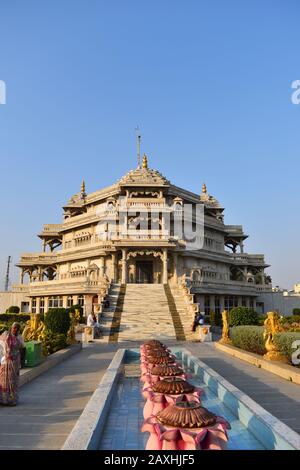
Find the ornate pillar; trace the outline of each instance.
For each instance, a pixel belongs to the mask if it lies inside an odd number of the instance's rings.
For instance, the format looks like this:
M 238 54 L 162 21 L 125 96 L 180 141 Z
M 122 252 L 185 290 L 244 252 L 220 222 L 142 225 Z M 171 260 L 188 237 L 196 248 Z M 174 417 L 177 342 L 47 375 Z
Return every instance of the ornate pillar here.
M 24 282 L 24 272 L 23 268 L 21 268 L 19 276 L 19 280 L 20 284 L 23 284 Z
M 44 297 L 44 312 L 47 313 L 49 309 L 49 297 Z
M 105 258 L 102 256 L 100 259 L 100 276 L 103 277 L 105 273 Z
M 67 297 L 69 297 L 64 295 L 63 298 L 63 308 L 67 308 Z
M 210 295 L 210 311 L 216 312 L 215 311 L 215 295 Z
M 220 311 L 222 312 L 225 308 L 225 306 L 224 295 L 220 295 Z
M 178 274 L 177 269 L 178 255 L 175 251 L 173 254 L 174 270 L 174 274 L 173 272 L 174 278 L 174 283 L 178 284 Z
M 112 268 L 111 273 L 112 271 L 111 278 L 112 276 L 112 281 L 115 282 L 117 281 L 116 268 L 116 253 L 112 253 L 111 255 L 112 259 L 111 257 L 112 264 Z
M 167 257 L 168 255 L 167 248 L 163 248 L 163 259 L 162 257 L 163 265 L 163 284 L 167 284 L 168 282 L 168 278 L 167 263 L 168 259 Z
M 122 284 L 126 284 L 127 282 L 127 250 L 126 248 L 122 248 L 122 273 L 121 282 Z
M 40 313 L 40 297 L 36 297 L 36 313 Z

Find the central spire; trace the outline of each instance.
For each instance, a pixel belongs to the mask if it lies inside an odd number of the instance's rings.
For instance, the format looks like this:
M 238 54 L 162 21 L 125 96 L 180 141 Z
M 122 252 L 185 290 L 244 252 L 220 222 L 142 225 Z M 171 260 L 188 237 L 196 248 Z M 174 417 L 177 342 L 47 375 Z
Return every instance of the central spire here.
M 137 141 L 137 153 L 138 165 L 138 169 L 142 168 L 141 167 L 140 162 L 140 157 L 141 141 L 141 135 L 140 130 L 138 125 L 135 129 L 136 133 Z

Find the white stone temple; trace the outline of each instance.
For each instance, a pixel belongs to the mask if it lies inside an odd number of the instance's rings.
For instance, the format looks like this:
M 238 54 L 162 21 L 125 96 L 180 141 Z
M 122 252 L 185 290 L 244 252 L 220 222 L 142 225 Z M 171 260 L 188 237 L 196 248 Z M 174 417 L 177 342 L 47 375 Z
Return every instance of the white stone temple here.
M 23 254 L 18 264 L 20 271 L 20 285 L 13 288 L 24 292 L 30 299 L 30 312 L 45 313 L 50 307 L 65 307 L 77 304 L 83 305 L 86 314 L 98 308 L 106 285 L 130 287 L 128 292 L 134 292 L 130 286 L 139 284 L 139 295 L 149 291 L 149 285 L 160 285 L 152 292 L 158 292 L 166 286 L 171 289 L 166 292 L 170 312 L 182 294 L 186 304 L 194 304 L 194 312 L 201 311 L 208 315 L 210 311 L 220 312 L 235 306 L 255 307 L 259 293 L 271 290 L 271 278 L 264 273 L 267 266 L 263 254 L 249 254 L 244 251 L 244 243 L 248 236 L 244 233 L 241 225 L 226 225 L 224 218 L 224 207 L 209 193 L 204 183 L 200 195 L 174 185 L 156 170 L 149 169 L 147 158 L 144 154 L 142 165 L 126 174 L 114 184 L 87 195 L 83 181 L 80 192 L 71 197 L 63 209 L 63 221 L 59 224 L 46 224 L 39 235 L 42 243 L 41 252 Z M 200 245 L 191 246 L 183 230 L 178 232 L 178 222 L 183 215 L 186 207 L 192 207 L 190 222 L 193 230 L 199 230 Z M 201 209 L 203 217 L 201 224 L 196 217 L 196 207 Z

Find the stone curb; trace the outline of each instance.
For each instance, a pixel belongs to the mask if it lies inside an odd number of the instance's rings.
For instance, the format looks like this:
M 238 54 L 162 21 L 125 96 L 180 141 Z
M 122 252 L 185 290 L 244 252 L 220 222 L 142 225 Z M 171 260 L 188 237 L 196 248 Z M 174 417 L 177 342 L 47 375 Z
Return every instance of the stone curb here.
M 101 432 L 104 426 L 106 418 L 108 412 L 115 388 L 117 384 L 126 352 L 126 349 L 118 349 L 108 368 L 98 386 L 94 392 L 64 444 L 61 450 L 97 450 L 101 436 Z
M 40 375 L 47 371 L 53 367 L 66 360 L 77 352 L 81 351 L 82 347 L 82 343 L 79 343 L 58 351 L 49 356 L 39 365 L 35 367 L 29 368 L 21 369 L 20 374 L 19 385 L 20 387 L 31 381 Z
M 215 348 L 224 352 L 231 356 L 242 360 L 256 366 L 257 367 L 268 371 L 295 384 L 300 385 L 300 370 L 290 365 L 277 362 L 274 362 L 263 359 L 262 357 L 254 353 L 248 352 L 240 349 L 233 346 L 227 345 L 221 343 L 215 342 L 214 345 Z

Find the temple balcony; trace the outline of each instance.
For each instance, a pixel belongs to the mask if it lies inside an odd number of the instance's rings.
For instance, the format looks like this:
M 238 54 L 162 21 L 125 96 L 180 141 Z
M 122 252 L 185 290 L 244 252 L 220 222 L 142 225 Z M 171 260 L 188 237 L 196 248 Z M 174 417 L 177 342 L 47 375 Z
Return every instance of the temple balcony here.
M 54 264 L 58 261 L 58 257 L 57 253 L 50 252 L 48 253 L 40 252 L 42 253 L 25 253 L 21 255 L 21 258 L 17 266 L 22 267 L 41 265 L 45 266 L 46 265 L 50 265 Z
M 100 287 L 104 287 L 103 281 L 97 280 L 90 280 L 85 277 L 80 278 L 72 278 L 47 281 L 39 282 L 32 282 L 28 285 L 29 287 L 29 294 L 34 296 L 37 295 L 62 295 L 67 293 L 78 294 L 90 293 L 91 294 L 99 294 Z
M 42 232 L 38 235 L 40 238 L 49 237 L 61 237 L 60 233 L 59 233 L 63 226 L 63 224 L 44 224 Z
M 237 281 L 222 279 L 201 279 L 196 281 L 191 281 L 190 287 L 192 293 L 214 293 L 218 294 L 227 293 L 239 295 L 257 295 L 263 291 L 272 291 L 272 285 L 266 285 L 250 283 L 245 281 Z
M 264 255 L 262 254 L 255 254 L 235 253 L 230 253 L 231 258 L 232 257 L 234 264 L 238 265 L 242 265 L 247 266 L 245 265 L 255 266 L 266 267 L 270 266 L 265 263 Z

